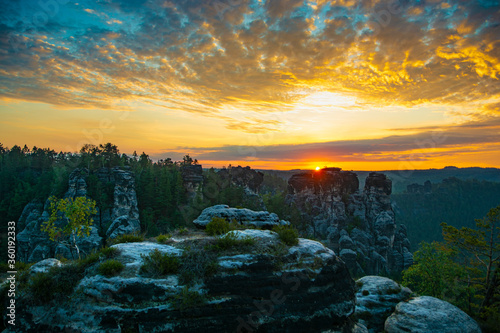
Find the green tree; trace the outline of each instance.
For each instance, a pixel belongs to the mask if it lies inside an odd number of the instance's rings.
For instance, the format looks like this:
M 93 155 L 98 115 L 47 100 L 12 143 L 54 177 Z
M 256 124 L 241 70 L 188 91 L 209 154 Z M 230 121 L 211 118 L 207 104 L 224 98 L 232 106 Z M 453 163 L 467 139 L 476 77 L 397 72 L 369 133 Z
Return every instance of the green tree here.
M 414 252 L 414 264 L 403 272 L 403 284 L 419 294 L 436 297 L 442 299 L 455 303 L 461 298 L 463 298 L 463 293 L 468 292 L 462 286 L 461 282 L 463 282 L 467 275 L 464 267 L 454 261 L 455 252 L 446 247 L 446 244 L 437 242 L 428 243 L 422 242 L 418 251 Z
M 50 239 L 67 246 L 71 249 L 75 249 L 80 259 L 80 250 L 77 244 L 77 237 L 89 236 L 93 220 L 91 216 L 97 213 L 96 204 L 94 200 L 83 197 L 59 199 L 53 196 L 50 199 L 50 210 L 51 214 L 49 220 L 42 224 L 41 230 L 48 233 Z
M 478 312 L 482 314 L 486 307 L 491 306 L 497 286 L 497 274 L 500 263 L 500 205 L 491 209 L 483 219 L 476 219 L 476 229 L 462 227 L 460 230 L 452 226 L 442 223 L 443 235 L 446 242 L 452 247 L 462 251 L 468 262 L 468 267 L 480 274 L 475 279 L 479 288 L 479 298 L 481 299 Z

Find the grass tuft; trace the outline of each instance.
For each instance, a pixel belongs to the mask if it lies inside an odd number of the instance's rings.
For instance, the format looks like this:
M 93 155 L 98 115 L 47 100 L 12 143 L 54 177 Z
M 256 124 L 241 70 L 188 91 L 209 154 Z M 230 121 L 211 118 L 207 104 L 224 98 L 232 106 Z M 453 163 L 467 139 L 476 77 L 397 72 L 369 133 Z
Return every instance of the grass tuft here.
M 147 277 L 152 277 L 154 278 L 170 274 L 175 274 L 178 272 L 180 265 L 179 258 L 175 255 L 167 253 L 160 252 L 157 248 L 148 255 L 140 255 L 143 259 L 143 264 L 140 269 L 140 274 Z
M 295 228 L 291 227 L 283 226 L 275 226 L 274 228 L 273 226 L 273 231 L 277 233 L 279 237 L 280 240 L 285 244 L 289 246 L 293 246 L 298 244 L 298 232 Z
M 111 259 L 101 263 L 98 267 L 97 271 L 98 270 L 99 274 L 103 275 L 107 277 L 110 277 L 118 275 L 124 268 L 124 265 L 120 262 L 116 260 L 112 259 Z

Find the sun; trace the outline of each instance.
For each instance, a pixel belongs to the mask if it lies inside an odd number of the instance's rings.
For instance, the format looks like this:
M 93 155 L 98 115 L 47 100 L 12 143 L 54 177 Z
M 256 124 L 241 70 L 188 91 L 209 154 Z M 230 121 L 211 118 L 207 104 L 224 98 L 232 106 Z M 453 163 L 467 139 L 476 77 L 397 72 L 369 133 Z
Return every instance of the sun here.
M 320 169 L 320 167 L 318 166 L 314 169 L 317 171 L 321 170 Z

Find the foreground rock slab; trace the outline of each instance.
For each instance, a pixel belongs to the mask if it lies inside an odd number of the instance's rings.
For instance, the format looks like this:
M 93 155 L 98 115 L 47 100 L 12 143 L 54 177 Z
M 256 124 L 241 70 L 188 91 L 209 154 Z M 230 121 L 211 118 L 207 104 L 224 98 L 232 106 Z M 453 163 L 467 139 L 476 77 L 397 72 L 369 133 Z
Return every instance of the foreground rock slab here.
M 430 296 L 422 296 L 411 299 L 406 302 L 402 302 L 397 305 L 394 313 L 385 321 L 385 332 L 390 333 L 402 332 L 423 333 L 433 332 L 438 333 L 481 333 L 480 327 L 473 319 L 460 309 L 449 303 Z
M 269 229 L 277 225 L 288 225 L 290 222 L 280 220 L 277 214 L 264 211 L 255 211 L 244 208 L 232 208 L 227 205 L 222 204 L 209 207 L 203 210 L 199 217 L 192 222 L 199 228 L 205 228 L 207 224 L 211 221 L 213 217 L 217 217 L 224 218 L 230 222 L 235 221 L 241 225 L 252 226 L 259 228 L 267 228 Z
M 354 283 L 344 262 L 333 251 L 318 242 L 301 238 L 296 246 L 286 246 L 273 231 L 252 229 L 234 231 L 241 242 L 253 239 L 253 244 L 236 246 L 224 250 L 214 247 L 221 237 L 186 238 L 168 245 L 150 242 L 114 244 L 115 252 L 114 259 L 124 266 L 123 270 L 113 276 L 102 276 L 98 269 L 107 259 L 103 257 L 87 266 L 70 294 L 41 303 L 35 301 L 27 288 L 17 301 L 17 328 L 24 332 L 123 332 L 124 328 L 136 332 L 300 332 L 344 331 L 356 325 L 348 318 L 354 313 L 355 303 Z M 178 258 L 180 263 L 179 271 L 152 277 L 141 272 L 141 266 L 145 261 L 145 255 L 159 252 Z M 199 268 L 209 263 L 213 274 L 206 275 L 207 271 Z M 44 266 L 57 266 L 57 261 L 44 261 Z M 193 275 L 193 281 L 186 281 L 185 272 Z M 57 269 L 63 270 L 71 268 L 71 262 Z M 58 272 L 51 270 L 47 278 Z
M 386 277 L 374 276 L 366 276 L 356 281 L 356 307 L 355 316 L 361 324 L 365 325 L 369 332 L 380 332 L 384 330 L 384 324 L 386 320 L 393 312 L 397 304 L 409 298 L 411 294 L 411 290 L 398 284 L 398 283 Z

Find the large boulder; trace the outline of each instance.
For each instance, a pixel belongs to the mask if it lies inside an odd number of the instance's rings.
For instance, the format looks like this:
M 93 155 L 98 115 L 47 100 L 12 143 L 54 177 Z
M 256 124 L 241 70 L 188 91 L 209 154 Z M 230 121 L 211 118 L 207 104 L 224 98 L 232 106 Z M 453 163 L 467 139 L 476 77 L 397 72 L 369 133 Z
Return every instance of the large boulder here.
M 112 246 L 120 252 L 114 257 L 126 267 L 115 277 L 106 277 L 98 274 L 99 261 L 88 267 L 72 293 L 63 300 L 48 302 L 34 306 L 28 294 L 21 295 L 16 303 L 16 328 L 24 332 L 57 332 L 64 331 L 121 332 L 125 326 L 138 332 L 227 332 L 231 331 L 250 332 L 318 332 L 331 330 L 337 332 L 346 327 L 356 327 L 358 332 L 363 332 L 361 325 L 355 325 L 349 318 L 355 307 L 354 283 L 345 265 L 334 253 L 319 242 L 300 238 L 298 245 L 290 247 L 284 246 L 274 232 L 263 230 L 238 230 L 236 239 L 255 239 L 248 249 L 240 246 L 221 252 L 212 246 L 218 238 L 199 235 L 193 237 L 177 238 L 169 245 L 148 242 L 119 244 Z M 140 269 L 145 256 L 155 250 L 182 258 L 179 272 L 153 278 L 144 276 Z M 212 273 L 209 277 L 198 271 L 202 258 L 210 258 Z M 198 279 L 191 283 L 183 280 L 183 274 L 195 272 Z
M 421 296 L 400 303 L 396 306 L 395 311 L 385 322 L 385 331 L 388 333 L 405 332 L 420 333 L 434 332 L 438 333 L 480 333 L 481 330 L 478 324 L 469 316 L 464 312 L 455 306 L 449 303 L 430 296 Z
M 120 235 L 129 234 L 139 233 L 141 229 L 140 228 L 140 223 L 138 219 L 130 219 L 126 214 L 115 219 L 111 225 L 107 230 L 106 235 L 108 239 L 113 239 L 120 236 Z
M 231 208 L 227 205 L 216 205 L 204 209 L 197 219 L 192 222 L 199 228 L 205 228 L 208 223 L 215 217 L 225 218 L 229 222 L 233 221 L 233 220 L 242 225 L 249 226 L 253 226 L 259 228 L 265 228 L 269 229 L 277 225 L 286 225 L 290 222 L 280 220 L 277 214 L 264 211 L 255 211 L 244 208 Z
M 390 316 L 398 303 L 409 298 L 411 293 L 410 289 L 403 287 L 389 278 L 377 276 L 366 276 L 356 281 L 356 307 L 355 316 L 361 324 L 365 325 L 370 332 L 379 332 L 383 331 L 386 318 Z

